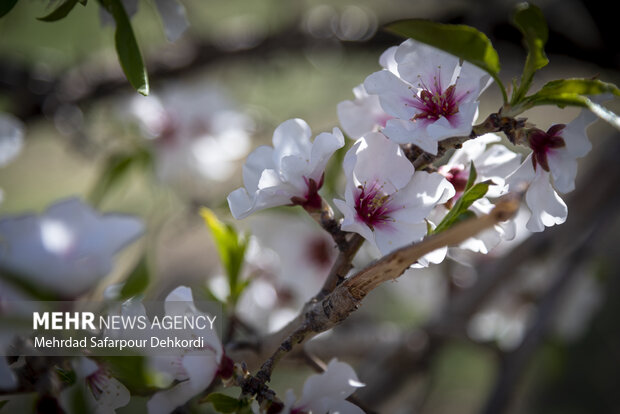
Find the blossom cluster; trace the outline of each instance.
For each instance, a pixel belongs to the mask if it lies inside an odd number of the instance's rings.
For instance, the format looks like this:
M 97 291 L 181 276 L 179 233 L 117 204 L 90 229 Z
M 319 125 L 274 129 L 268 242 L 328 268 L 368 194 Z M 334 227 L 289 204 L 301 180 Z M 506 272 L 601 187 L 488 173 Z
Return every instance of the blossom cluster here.
M 478 115 L 479 97 L 492 82 L 491 76 L 480 68 L 438 49 L 409 39 L 397 47 L 390 47 L 380 58 L 381 70 L 368 76 L 364 82 L 354 89 L 355 99 L 338 104 L 338 114 L 344 132 L 355 141 L 344 157 L 343 167 L 346 183 L 342 199 L 334 199 L 334 204 L 343 215 L 340 229 L 359 234 L 383 254 L 423 239 L 443 218 L 464 192 L 473 165 L 477 169 L 477 181 L 491 184 L 484 197 L 476 200 L 468 210 L 477 215 L 488 213 L 493 207 L 493 199 L 512 191 L 526 191 L 525 201 L 530 211 L 527 229 L 534 232 L 565 221 L 567 216 L 566 206 L 558 194 L 573 191 L 578 159 L 586 155 L 591 147 L 585 129 L 596 117 L 585 109 L 572 123 L 551 125 L 546 132 L 535 128 L 528 129 L 526 143 L 532 151 L 522 163 L 520 154 L 499 143 L 500 137 L 492 132 L 477 137 L 471 132 Z M 318 193 L 323 183 L 325 168 L 330 157 L 345 145 L 342 134 L 337 127 L 330 133 L 321 133 L 312 142 L 310 128 L 302 119 L 287 120 L 275 129 L 272 147 L 259 147 L 250 154 L 243 169 L 244 186 L 231 193 L 227 199 L 233 216 L 239 220 L 259 210 L 282 205 L 300 205 L 308 211 L 322 210 L 324 202 Z M 468 138 L 444 166 L 416 170 L 404 151 L 413 149 L 436 156 L 442 140 L 456 137 Z M 501 241 L 514 237 L 514 222 L 506 222 L 462 243 L 459 248 L 486 254 Z

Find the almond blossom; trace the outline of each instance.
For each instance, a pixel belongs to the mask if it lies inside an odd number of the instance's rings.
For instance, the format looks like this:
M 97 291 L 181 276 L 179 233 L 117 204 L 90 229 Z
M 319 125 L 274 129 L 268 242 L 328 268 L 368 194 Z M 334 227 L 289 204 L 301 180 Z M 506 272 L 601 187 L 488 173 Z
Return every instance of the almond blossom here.
M 488 199 L 498 197 L 506 192 L 507 188 L 505 181 L 506 177 L 519 167 L 521 157 L 502 145 L 491 145 L 500 141 L 500 137 L 494 134 L 486 134 L 477 138 L 466 142 L 455 152 L 447 163 L 439 168 L 439 173 L 445 176 L 454 187 L 456 192 L 455 196 L 445 205 L 438 206 L 434 211 L 431 220 L 438 224 L 448 210 L 464 192 L 470 173 L 470 166 L 472 161 L 476 169 L 477 175 L 476 183 L 489 180 L 493 183 L 489 187 L 485 197 L 476 200 L 469 209 L 477 215 L 488 214 L 495 207 Z M 486 254 L 502 240 L 514 238 L 515 230 L 515 225 L 513 221 L 509 221 L 494 226 L 465 241 L 458 246 L 461 248 Z
M 382 106 L 386 113 L 395 118 L 388 121 L 383 131 L 386 136 L 400 144 L 411 143 L 426 151 L 436 155 L 439 141 L 449 137 L 469 135 L 478 113 L 478 97 L 492 81 L 489 74 L 467 62 L 460 63 L 457 57 L 410 39 L 399 45 L 394 55 L 397 68 L 396 72 L 386 69 L 372 74 L 365 79 L 364 86 L 369 94 L 378 95 Z
M 193 397 L 206 389 L 218 374 L 225 378 L 232 376 L 232 361 L 224 355 L 224 349 L 214 329 L 195 329 L 186 331 L 187 339 L 202 337 L 205 345 L 205 349 L 185 351 L 179 355 L 169 356 L 152 356 L 149 361 L 153 368 L 162 373 L 166 374 L 170 380 L 176 382 L 172 387 L 155 393 L 148 401 L 147 406 L 149 414 L 167 414 L 173 412 L 175 408 L 184 404 Z M 179 286 L 165 298 L 165 307 L 166 315 L 184 315 L 188 313 L 196 315 L 200 313 L 194 305 L 191 289 L 185 286 Z
M 333 200 L 337 207 L 344 215 L 342 229 L 360 234 L 384 254 L 403 246 L 421 240 L 427 233 L 427 224 L 425 219 L 436 205 L 446 202 L 455 195 L 454 187 L 439 173 L 415 172 L 413 167 L 398 145 L 379 133 L 371 133 L 358 141 L 346 154 L 343 166 L 347 180 L 345 192 L 345 200 Z
M 338 254 L 338 250 L 331 237 L 306 215 L 288 215 L 265 213 L 252 218 L 250 224 L 253 236 L 246 252 L 244 269 L 252 275 L 251 283 L 244 291 L 237 305 L 236 311 L 241 319 L 250 323 L 258 330 L 276 331 L 296 316 L 306 302 L 320 290 Z
M 291 414 L 298 413 L 306 413 L 353 414 L 364 413 L 364 411 L 354 404 L 346 400 L 357 388 L 365 386 L 359 380 L 354 370 L 349 364 L 332 359 L 326 368 L 325 372 L 311 376 L 305 381 L 301 398 L 296 400 L 292 390 L 288 390 L 286 396 L 285 407 L 283 413 L 287 413 Z
M 142 133 L 146 138 L 152 140 L 155 154 L 157 175 L 160 180 L 178 189 L 186 190 L 194 184 L 202 194 L 205 190 L 203 183 L 208 182 L 225 182 L 231 178 L 250 149 L 250 132 L 253 126 L 251 120 L 237 109 L 225 92 L 217 86 L 208 83 L 200 86 L 171 85 L 158 95 L 142 96 L 133 96 L 128 105 L 127 114 L 137 122 Z
M 507 178 L 511 190 L 517 190 L 524 184 L 528 184 L 525 199 L 527 205 L 531 212 L 530 218 L 526 226 L 528 230 L 535 232 L 543 231 L 545 227 L 561 224 L 566 220 L 568 213 L 567 206 L 556 192 L 567 193 L 574 190 L 577 171 L 577 159 L 586 155 L 593 148 L 586 134 L 587 127 L 596 120 L 596 116 L 587 110 L 582 110 L 579 116 L 566 125 L 560 124 L 553 125 L 546 131 L 533 128 L 528 135 L 528 142 L 533 152 L 528 156 L 520 167 Z
M 53 204 L 41 215 L 29 214 L 18 216 L 8 216 L 0 219 L 0 238 L 2 242 L 0 249 L 0 269 L 29 283 L 40 289 L 46 289 L 57 294 L 62 298 L 73 298 L 88 291 L 112 270 L 114 255 L 142 234 L 144 228 L 140 219 L 131 216 L 118 214 L 100 214 L 77 198 L 69 198 Z
M 232 192 L 228 197 L 229 208 L 236 219 L 242 219 L 256 211 L 282 205 L 300 205 L 308 210 L 319 209 L 322 202 L 318 192 L 323 183 L 324 171 L 329 159 L 336 150 L 344 146 L 344 138 L 342 132 L 336 127 L 331 133 L 321 133 L 311 142 L 311 131 L 307 123 L 300 119 L 290 119 L 277 126 L 273 136 L 273 147 L 263 146 L 257 148 L 249 155 L 243 168 L 243 179 L 245 188 L 240 188 Z
M 72 361 L 73 369 L 76 376 L 76 381 L 74 385 L 62 391 L 59 397 L 61 406 L 66 413 L 79 413 L 83 411 L 79 407 L 75 407 L 75 402 L 79 400 L 75 393 L 81 393 L 85 407 L 90 412 L 96 414 L 114 414 L 117 408 L 126 406 L 130 400 L 130 394 L 127 388 L 123 384 L 113 377 L 107 368 L 88 358 L 82 357 Z

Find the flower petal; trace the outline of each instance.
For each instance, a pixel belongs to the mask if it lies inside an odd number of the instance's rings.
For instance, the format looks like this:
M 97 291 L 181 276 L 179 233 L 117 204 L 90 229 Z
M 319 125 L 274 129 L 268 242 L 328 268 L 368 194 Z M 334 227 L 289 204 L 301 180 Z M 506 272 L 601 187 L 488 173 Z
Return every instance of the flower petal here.
M 336 359 L 332 359 L 329 363 L 324 373 L 310 376 L 306 381 L 304 385 L 301 399 L 294 406 L 301 407 L 305 410 L 313 412 L 324 412 L 325 409 L 336 412 L 332 407 L 327 407 L 319 401 L 325 398 L 329 398 L 334 402 L 344 400 L 354 392 L 359 387 L 363 386 L 351 366 Z
M 561 224 L 567 219 L 567 206 L 554 190 L 549 181 L 549 173 L 541 169 L 538 169 L 536 176 L 530 185 L 526 193 L 526 202 L 531 211 L 531 216 L 526 226 L 529 231 L 536 232 L 543 231 L 545 227 L 549 227 L 557 224 Z
M 411 119 L 418 112 L 410 103 L 415 97 L 416 91 L 409 85 L 405 83 L 388 70 L 383 70 L 369 75 L 364 82 L 364 86 L 369 94 L 379 95 L 380 102 L 381 106 L 386 113 L 392 116 L 402 119 Z
M 381 186 L 386 194 L 390 194 L 403 187 L 409 182 L 414 171 L 414 169 L 410 162 L 404 155 L 398 144 L 389 140 L 381 133 L 370 133 L 361 140 L 363 144 L 357 147 L 355 152 L 356 158 L 353 174 L 358 183 L 376 183 Z

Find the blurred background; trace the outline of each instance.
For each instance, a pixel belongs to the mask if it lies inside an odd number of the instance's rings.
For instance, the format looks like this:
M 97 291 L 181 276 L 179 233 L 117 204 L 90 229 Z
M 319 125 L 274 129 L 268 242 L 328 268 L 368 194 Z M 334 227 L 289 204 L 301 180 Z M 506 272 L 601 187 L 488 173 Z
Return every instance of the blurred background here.
M 17 158 L 0 168 L 1 216 L 42 210 L 58 199 L 77 194 L 101 210 L 133 213 L 148 221 L 147 237 L 119 257 L 119 265 L 91 298 L 99 298 L 105 286 L 122 280 L 144 250 L 149 256 L 151 275 L 146 297 L 161 298 L 179 283 L 193 286 L 195 295 L 222 294 L 222 272 L 209 234 L 197 210 L 206 205 L 231 224 L 225 196 L 242 184 L 240 169 L 247 154 L 257 146 L 269 143 L 275 126 L 292 117 L 305 118 L 315 135 L 338 125 L 336 104 L 353 97 L 352 89 L 377 69 L 380 53 L 401 40 L 380 30 L 383 24 L 403 18 L 427 18 L 438 22 L 470 24 L 488 35 L 501 56 L 503 83 L 520 74 L 525 55 L 518 31 L 509 24 L 514 1 L 384 1 L 182 0 L 190 26 L 175 42 L 169 42 L 154 2 L 140 1 L 132 22 L 151 80 L 151 96 L 140 97 L 125 80 L 114 51 L 113 30 L 94 0 L 76 8 L 61 22 L 45 23 L 35 19 L 50 10 L 48 1 L 22 0 L 0 22 L 0 112 L 16 117 L 25 127 Z M 376 290 L 344 325 L 309 342 L 307 349 L 326 361 L 335 356 L 351 363 L 366 386 L 356 394 L 359 404 L 370 411 L 397 413 L 573 413 L 620 412 L 620 397 L 616 391 L 620 378 L 620 277 L 620 191 L 620 138 L 614 129 L 598 121 L 589 131 L 595 149 L 581 162 L 576 191 L 566 196 L 570 216 L 565 224 L 534 235 L 523 233 L 485 257 L 471 257 L 468 266 L 449 261 L 427 270 L 410 271 L 398 280 Z M 334 257 L 331 241 L 301 210 L 268 212 L 233 224 L 254 234 L 244 272 L 253 280 L 239 303 L 236 314 L 248 327 L 242 338 L 281 327 L 318 288 Z M 620 47 L 613 15 L 603 2 L 549 0 L 536 2 L 547 18 L 551 35 L 546 49 L 551 63 L 536 76 L 533 88 L 560 77 L 593 77 L 620 84 Z M 298 391 L 312 368 L 293 357 L 277 371 L 272 385 L 281 394 L 292 386 Z M 542 129 L 575 118 L 578 109 L 539 108 L 524 115 Z M 329 201 L 343 190 L 337 159 L 330 167 L 324 193 Z M 481 118 L 501 107 L 500 91 L 492 85 L 481 98 Z M 371 258 L 363 252 L 357 263 L 360 267 Z M 117 412 L 133 412 L 132 404 Z

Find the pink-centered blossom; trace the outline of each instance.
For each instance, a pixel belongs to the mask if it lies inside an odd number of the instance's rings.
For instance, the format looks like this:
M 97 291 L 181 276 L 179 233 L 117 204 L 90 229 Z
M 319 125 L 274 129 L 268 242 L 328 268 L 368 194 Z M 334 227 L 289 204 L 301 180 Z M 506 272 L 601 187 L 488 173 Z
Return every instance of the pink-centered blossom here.
M 478 97 L 492 81 L 489 74 L 467 62 L 461 63 L 457 57 L 410 39 L 399 45 L 394 55 L 397 70 L 393 71 L 386 69 L 372 74 L 365 79 L 364 86 L 369 94 L 378 95 L 381 105 L 386 113 L 395 118 L 388 121 L 383 131 L 386 136 L 400 144 L 413 143 L 425 151 L 436 154 L 439 141 L 449 137 L 469 135 L 478 112 Z
M 500 137 L 494 134 L 487 134 L 465 142 L 460 149 L 456 150 L 448 162 L 439 168 L 439 172 L 455 187 L 456 195 L 445 205 L 437 206 L 431 218 L 437 225 L 448 212 L 448 208 L 452 207 L 463 194 L 470 174 L 471 164 L 473 162 L 477 175 L 476 183 L 490 180 L 493 184 L 489 186 L 486 196 L 477 200 L 468 209 L 477 215 L 488 214 L 494 207 L 488 198 L 496 198 L 506 193 L 507 187 L 505 183 L 505 178 L 519 167 L 521 157 L 502 145 L 491 145 L 500 142 Z M 458 248 L 486 254 L 502 240 L 513 238 L 515 233 L 515 225 L 513 221 L 498 224 L 461 243 Z
M 307 209 L 320 209 L 321 199 L 318 192 L 323 183 L 324 171 L 329 159 L 336 150 L 344 146 L 344 138 L 339 128 L 334 128 L 332 133 L 321 133 L 311 142 L 311 131 L 307 123 L 300 119 L 291 119 L 280 124 L 276 129 L 273 136 L 273 147 L 263 146 L 257 148 L 249 155 L 243 168 L 243 179 L 245 188 L 240 188 L 232 192 L 228 197 L 229 208 L 236 219 L 244 218 L 256 211 L 283 205 L 300 205 Z
M 384 254 L 403 246 L 421 240 L 427 233 L 427 224 L 425 219 L 436 205 L 446 202 L 455 195 L 454 187 L 439 173 L 415 172 L 411 163 L 404 155 L 399 145 L 379 133 L 371 133 L 358 141 L 346 154 L 343 165 L 347 181 L 345 192 L 345 200 L 333 200 L 343 215 L 342 229 L 360 234 Z
M 80 400 L 76 393 L 80 393 L 83 398 L 83 403 L 88 411 L 95 414 L 114 414 L 117 408 L 126 406 L 130 400 L 130 395 L 129 391 L 121 382 L 114 378 L 110 372 L 105 366 L 85 357 L 80 357 L 71 362 L 76 376 L 76 383 L 62 391 L 59 397 L 61 407 L 68 413 L 78 413 L 82 411 L 75 406 L 75 402 Z
M 577 159 L 586 155 L 593 148 L 586 134 L 587 127 L 596 120 L 596 116 L 587 110 L 582 110 L 579 116 L 566 125 L 560 124 L 551 126 L 547 131 L 537 130 L 531 131 L 529 135 L 529 142 L 532 152 L 515 172 L 510 175 L 507 180 L 511 190 L 517 190 L 524 184 L 528 185 L 525 197 L 526 204 L 531 212 L 530 218 L 526 226 L 528 230 L 535 232 L 543 231 L 545 227 L 563 223 L 567 218 L 568 210 L 566 205 L 557 192 L 566 193 L 574 190 L 578 164 Z
M 156 393 L 148 400 L 147 407 L 149 414 L 168 414 L 172 412 L 178 407 L 188 402 L 191 398 L 204 391 L 218 374 L 228 379 L 232 373 L 232 361 L 224 355 L 224 350 L 215 330 L 194 328 L 185 331 L 186 336 L 180 339 L 203 338 L 205 349 L 197 350 L 187 350 L 179 355 L 169 356 L 153 356 L 149 358 L 150 365 L 157 371 L 164 375 L 174 383 L 171 387 Z M 196 315 L 201 313 L 193 304 L 193 298 L 190 287 L 180 286 L 174 290 L 165 299 L 165 311 L 168 316 Z
M 252 122 L 246 115 L 239 111 L 226 92 L 222 88 L 210 83 L 197 85 L 175 84 L 163 89 L 159 95 L 141 96 L 132 96 L 125 114 L 137 122 L 141 132 L 152 144 L 154 149 L 156 173 L 160 180 L 179 190 L 199 192 L 205 193 L 204 183 L 209 182 L 209 189 L 213 189 L 213 182 L 225 182 L 231 178 L 250 149 L 250 133 L 253 127 Z

